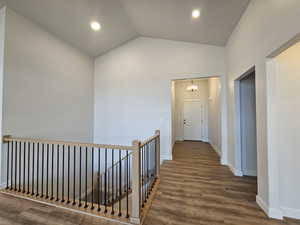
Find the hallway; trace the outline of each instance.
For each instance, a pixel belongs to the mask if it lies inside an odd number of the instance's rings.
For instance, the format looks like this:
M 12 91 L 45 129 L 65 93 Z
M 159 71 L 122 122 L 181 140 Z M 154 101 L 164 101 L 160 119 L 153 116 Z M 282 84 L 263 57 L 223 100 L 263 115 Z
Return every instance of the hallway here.
M 281 221 L 268 219 L 255 203 L 256 189 L 256 179 L 248 177 L 234 177 L 227 167 L 220 165 L 218 156 L 213 150 L 209 144 L 198 142 L 180 142 L 175 145 L 174 156 L 174 161 L 165 161 L 161 168 L 161 182 L 150 210 L 144 224 L 149 225 L 225 225 L 276 225 L 280 224 L 299 225 L 300 222 L 295 220 L 287 220 Z M 26 200 L 0 194 L 0 225 L 74 225 L 72 224 L 81 225 L 115 225 L 119 223 L 109 221 L 72 212 Z
M 217 225 L 221 224 L 232 225 L 252 225 L 265 224 L 272 225 L 280 224 L 299 225 L 300 221 L 290 220 L 281 221 L 268 219 L 262 210 L 260 210 L 255 201 L 256 195 L 256 179 L 249 177 L 234 177 L 228 167 L 220 165 L 219 158 L 210 145 L 202 142 L 180 142 L 175 145 L 173 157 L 173 161 L 164 162 L 161 169 L 161 183 L 146 220 L 145 225 L 161 225 L 165 224 L 180 225 L 189 225 L 193 224 L 202 225 Z

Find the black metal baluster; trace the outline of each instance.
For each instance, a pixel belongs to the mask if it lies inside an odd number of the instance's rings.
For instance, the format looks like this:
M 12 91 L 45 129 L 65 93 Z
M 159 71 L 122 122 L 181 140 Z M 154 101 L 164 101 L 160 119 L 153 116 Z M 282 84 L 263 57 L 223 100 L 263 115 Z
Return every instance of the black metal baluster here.
M 23 151 L 24 149 L 23 156 L 23 193 L 25 193 L 26 185 L 25 181 L 26 183 L 26 142 L 24 142 L 23 145 Z
M 92 148 L 92 173 L 91 177 L 92 189 L 92 194 L 91 198 L 92 196 L 92 201 L 91 208 L 93 211 L 94 207 L 94 148 Z
M 36 196 L 39 196 L 39 160 L 40 162 L 39 158 L 40 160 L 39 153 L 39 143 L 37 143 L 37 185 L 36 183 L 37 189 L 36 187 L 37 191 Z
M 65 168 L 65 145 L 61 146 L 63 147 L 62 152 L 63 150 L 62 154 L 63 152 L 62 161 L 62 198 L 61 202 L 62 202 L 66 201 L 64 199 L 64 188 L 65 190 L 64 186 L 64 182 Z
M 144 169 L 144 176 L 143 174 L 144 182 L 143 190 L 144 194 L 144 202 L 146 202 L 146 188 L 147 184 L 146 179 L 146 146 L 148 145 L 145 145 L 143 149 L 143 154 L 144 158 L 143 159 L 144 163 L 143 161 Z
M 157 156 L 156 158 L 157 152 L 157 138 L 155 138 L 154 154 L 154 160 L 155 164 L 154 162 L 155 166 L 154 164 L 155 169 L 154 167 L 155 180 L 157 177 Z
M 153 143 L 153 170 L 152 174 L 153 180 L 153 185 L 152 190 L 156 181 L 156 171 L 155 173 L 156 169 L 156 137 Z
M 153 159 L 152 161 L 153 157 L 152 155 L 153 153 L 153 140 L 152 140 L 150 145 L 149 160 L 149 175 L 151 184 L 149 192 L 149 196 L 151 192 L 153 187 Z
M 17 157 L 18 153 L 17 149 L 18 151 L 17 146 L 17 142 L 15 142 L 15 167 L 14 165 L 15 169 L 15 178 L 14 176 L 15 180 L 15 185 L 14 183 L 15 186 L 14 191 L 17 191 Z
M 146 203 L 147 199 L 146 199 L 147 197 L 147 160 L 146 155 L 147 143 L 144 147 L 144 200 Z
M 107 200 L 108 206 L 111 202 L 110 196 L 111 198 L 110 194 L 109 196 L 110 192 L 111 183 L 110 179 L 111 175 L 110 177 L 110 170 L 111 172 L 110 167 L 107 172 L 107 178 L 108 192 Z
M 130 173 L 129 168 L 129 161 L 130 163 L 129 159 L 130 160 L 128 152 L 128 150 L 126 150 L 126 175 L 127 173 L 126 178 L 126 218 L 129 218 L 129 197 L 128 199 L 129 195 L 129 171 Z
M 115 178 L 114 183 L 114 188 L 115 186 L 114 191 L 115 189 L 114 194 L 114 202 L 116 205 L 116 211 L 118 211 L 118 203 L 117 205 L 118 199 L 118 170 L 119 172 L 118 166 L 119 164 L 118 163 L 114 165 L 114 172 L 115 170 L 114 175 Z M 114 152 L 116 152 L 115 150 Z
M 142 178 L 141 181 L 141 192 L 142 198 L 141 196 L 142 207 L 144 207 L 144 145 L 141 149 L 141 173 Z
M 146 157 L 147 161 L 146 162 L 147 168 L 146 172 L 147 170 L 147 181 L 146 188 L 147 186 L 146 191 L 147 195 L 146 202 L 149 196 L 149 184 L 150 186 L 149 181 L 149 151 L 150 143 L 147 144 L 146 153 Z
M 29 188 L 30 184 L 30 143 L 28 143 L 28 169 L 27 167 L 28 171 L 27 176 L 28 176 L 27 183 L 27 194 L 31 193 L 30 192 L 30 186 Z
M 14 152 L 14 143 L 12 140 L 11 145 L 11 185 L 10 190 L 13 190 L 13 171 L 14 165 L 13 167 L 14 162 L 13 164 L 14 160 L 13 162 Z
M 149 151 L 149 143 L 147 143 L 145 152 L 146 158 L 146 197 L 145 201 L 146 203 L 148 199 L 149 183 L 149 153 L 148 155 Z
M 21 144 L 23 143 L 19 142 L 19 181 L 18 192 L 21 192 Z
M 119 212 L 118 216 L 121 216 L 122 215 L 121 211 L 121 207 L 122 191 L 122 165 L 121 152 L 121 148 L 119 151 L 119 163 L 120 161 L 119 170 L 119 199 L 118 197 L 119 201 Z
M 44 197 L 44 143 L 42 143 L 42 167 L 41 172 L 42 176 L 41 179 L 42 179 L 41 184 L 41 197 Z
M 50 198 L 49 197 L 49 187 L 48 189 L 49 181 L 49 144 L 47 144 L 47 150 L 46 165 L 47 163 L 46 168 L 47 168 L 46 171 L 46 199 Z
M 144 162 L 145 166 L 145 189 L 144 187 L 145 193 L 145 204 L 147 201 L 147 193 L 148 185 L 148 181 L 147 174 L 148 176 L 147 165 L 147 153 L 148 143 L 147 143 L 144 150 L 144 156 L 145 164 Z
M 112 153 L 112 165 L 111 163 L 112 167 L 111 167 L 112 169 L 112 209 L 111 213 L 113 216 L 114 212 L 114 151 L 115 150 L 111 149 Z
M 146 156 L 147 150 L 147 143 L 144 147 L 144 201 L 146 204 L 147 200 L 147 154 Z
M 87 180 L 88 172 L 87 174 L 88 166 L 88 149 L 86 146 L 85 151 L 86 154 L 85 159 L 85 204 L 84 208 L 87 208 L 88 207 L 87 200 L 87 190 L 88 192 L 87 187 L 88 178 Z
M 150 159 L 149 157 L 150 163 L 150 182 L 151 180 L 150 192 L 151 194 L 154 184 L 154 176 L 153 172 L 154 170 L 153 166 L 154 166 L 153 162 L 154 164 L 153 159 L 154 147 L 154 143 L 155 139 L 151 141 L 151 146 L 150 150 L 151 150 L 149 154 L 150 154 Z
M 71 204 L 76 205 L 76 199 L 75 201 L 76 195 L 76 191 L 75 193 L 76 189 L 76 146 L 73 147 L 73 153 L 74 163 L 73 167 L 74 165 L 73 172 L 73 203 Z
M 82 170 L 81 166 L 82 162 L 81 163 L 82 159 L 82 148 L 80 145 L 80 150 L 79 165 L 79 205 L 77 206 L 81 207 L 82 206 L 81 201 L 81 174 Z
M 7 142 L 7 169 L 6 173 L 7 171 L 7 176 L 6 189 L 9 189 L 9 165 L 10 157 L 9 159 L 10 152 L 9 154 L 10 148 L 10 142 Z
M 70 147 L 68 144 L 68 170 L 67 174 L 68 178 L 67 189 L 68 190 L 67 195 L 67 204 L 71 203 L 70 202 Z
M 101 154 L 101 150 L 99 147 L 98 152 L 98 211 L 102 210 L 101 209 L 100 204 L 101 204 L 102 190 L 102 186 L 100 185 L 101 181 L 100 171 L 101 167 L 100 168 Z
M 148 186 L 147 181 L 147 148 L 148 144 L 147 143 L 144 147 L 144 200 L 146 204 L 147 200 L 147 184 Z
M 51 170 L 51 196 L 50 200 L 53 200 L 54 198 L 54 144 L 52 144 L 52 153 L 51 157 L 52 155 L 51 159 L 52 163 Z
M 107 149 L 105 149 L 105 166 L 104 181 L 104 190 L 105 188 L 104 193 L 105 191 L 104 196 L 104 201 L 105 209 L 104 213 L 107 213 Z
M 132 166 L 131 160 L 131 156 L 129 156 L 129 169 L 128 167 L 129 172 L 129 176 L 128 181 L 129 179 L 129 185 L 128 189 L 130 192 L 131 188 L 131 164 Z
M 35 162 L 35 143 L 33 143 L 33 147 L 32 151 L 33 155 L 32 156 L 32 191 L 31 195 L 34 195 L 34 170 L 35 166 L 34 168 Z
M 56 178 L 57 182 L 56 195 L 56 201 L 59 201 L 59 145 L 57 145 L 57 180 Z

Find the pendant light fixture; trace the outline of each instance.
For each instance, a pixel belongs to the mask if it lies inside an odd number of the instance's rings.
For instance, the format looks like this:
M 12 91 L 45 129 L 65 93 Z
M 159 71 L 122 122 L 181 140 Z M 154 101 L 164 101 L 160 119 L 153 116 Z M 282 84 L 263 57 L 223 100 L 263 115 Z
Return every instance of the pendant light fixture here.
M 187 86 L 187 91 L 194 92 L 198 91 L 198 85 L 196 85 L 193 83 L 193 79 L 191 82 L 191 85 Z

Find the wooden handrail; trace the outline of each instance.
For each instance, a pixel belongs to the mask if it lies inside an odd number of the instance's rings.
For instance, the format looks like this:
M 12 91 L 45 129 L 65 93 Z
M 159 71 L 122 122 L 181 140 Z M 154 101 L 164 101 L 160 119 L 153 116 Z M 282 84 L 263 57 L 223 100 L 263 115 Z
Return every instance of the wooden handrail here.
M 101 144 L 85 143 L 75 142 L 71 142 L 59 141 L 42 139 L 24 138 L 20 138 L 8 136 L 4 136 L 3 138 L 3 142 L 13 142 L 11 141 L 17 142 L 21 142 L 40 143 L 47 144 L 64 145 L 77 146 L 86 147 L 90 147 L 102 149 L 106 149 L 123 150 L 137 150 L 132 146 L 113 145 Z
M 158 134 L 153 135 L 152 137 L 150 137 L 144 141 L 142 142 L 141 143 L 141 147 L 142 147 L 155 139 L 161 135 Z
M 53 144 L 66 145 L 75 146 L 90 147 L 104 149 L 124 150 L 135 150 L 137 149 L 133 146 L 112 145 L 108 144 L 96 144 L 90 143 L 72 142 L 60 141 L 43 139 L 27 138 L 22 138 L 14 137 L 7 135 L 8 136 L 3 136 L 3 142 L 13 142 L 11 141 L 20 142 L 27 142 L 36 143 Z M 147 138 L 145 141 L 141 142 L 141 147 L 142 147 L 152 141 L 156 138 L 159 137 L 159 134 L 156 134 L 151 137 Z

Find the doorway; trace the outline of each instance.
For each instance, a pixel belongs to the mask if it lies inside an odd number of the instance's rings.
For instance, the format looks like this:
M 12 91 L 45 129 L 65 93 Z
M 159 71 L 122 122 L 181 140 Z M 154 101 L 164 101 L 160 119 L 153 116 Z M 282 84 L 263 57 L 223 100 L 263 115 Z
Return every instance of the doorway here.
M 174 110 L 173 108 L 174 116 L 174 125 L 175 141 L 200 141 L 207 142 L 208 138 L 208 79 L 204 78 L 195 79 L 179 80 L 174 81 Z
M 257 176 L 257 144 L 256 121 L 256 97 L 255 74 L 255 69 L 253 68 L 247 72 L 247 73 L 237 80 L 237 93 L 238 127 L 238 143 L 240 155 L 238 159 L 240 167 L 241 175 L 248 176 Z
M 222 152 L 224 142 L 223 141 L 223 130 L 222 128 L 225 116 L 224 111 L 225 102 L 223 101 L 224 97 L 221 93 L 222 90 L 221 85 L 221 79 L 218 77 L 210 77 L 206 78 L 200 78 L 176 80 L 172 81 L 172 86 L 171 90 L 172 96 L 172 143 L 173 147 L 176 141 L 179 144 L 184 141 L 199 141 L 209 143 L 213 151 L 214 149 L 219 156 L 222 163 L 224 163 L 226 158 L 226 151 Z
M 300 72 L 300 33 L 272 53 L 267 60 L 267 103 L 268 149 L 268 180 L 266 181 L 269 185 L 268 193 L 269 193 L 270 207 L 281 213 L 270 215 L 272 217 L 282 219 L 283 216 L 300 218 L 299 214 L 296 209 L 300 209 L 300 193 L 299 195 L 300 184 L 299 179 L 294 178 L 299 176 L 300 166 L 299 162 L 300 154 L 299 148 L 300 142 L 299 134 L 300 124 L 299 116 L 300 112 L 300 100 L 299 96 L 300 82 L 299 76 Z

